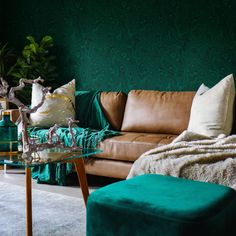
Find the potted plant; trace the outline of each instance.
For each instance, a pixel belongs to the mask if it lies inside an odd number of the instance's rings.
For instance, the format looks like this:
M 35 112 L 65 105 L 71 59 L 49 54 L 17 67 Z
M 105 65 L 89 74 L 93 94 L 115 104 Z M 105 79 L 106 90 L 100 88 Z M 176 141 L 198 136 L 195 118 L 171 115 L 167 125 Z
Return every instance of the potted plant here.
M 0 44 L 0 77 L 4 78 L 10 85 L 18 84 L 20 78 L 25 78 L 34 80 L 40 76 L 45 80 L 46 85 L 55 86 L 55 78 L 58 76 L 56 72 L 56 67 L 54 63 L 55 57 L 51 54 L 50 50 L 53 46 L 53 38 L 50 36 L 44 36 L 38 43 L 33 36 L 27 36 L 26 38 L 28 42 L 24 47 L 20 55 L 17 55 L 16 51 L 8 46 L 8 44 Z M 23 102 L 30 103 L 30 97 L 31 89 L 26 89 L 23 94 L 18 94 L 20 98 Z

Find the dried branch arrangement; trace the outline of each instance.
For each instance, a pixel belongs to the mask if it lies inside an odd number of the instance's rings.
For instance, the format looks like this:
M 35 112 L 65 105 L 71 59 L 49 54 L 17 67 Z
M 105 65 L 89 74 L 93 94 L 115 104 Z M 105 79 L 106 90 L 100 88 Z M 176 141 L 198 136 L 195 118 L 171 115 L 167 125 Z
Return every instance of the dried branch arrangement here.
M 69 132 L 71 136 L 72 143 L 71 147 L 65 147 L 63 142 L 60 139 L 56 132 L 61 127 L 57 124 L 50 128 L 47 134 L 47 142 L 43 143 L 36 143 L 34 138 L 30 137 L 27 130 L 27 115 L 35 112 L 42 106 L 45 100 L 46 95 L 50 90 L 52 88 L 48 87 L 44 88 L 42 92 L 42 98 L 40 102 L 35 106 L 31 108 L 24 104 L 16 97 L 15 92 L 18 91 L 23 90 L 26 84 L 32 84 L 42 82 L 44 82 L 40 77 L 34 80 L 21 79 L 18 86 L 14 87 L 10 87 L 8 83 L 2 78 L 0 78 L 0 96 L 12 103 L 16 105 L 19 109 L 20 117 L 20 121 L 22 125 L 22 148 L 23 154 L 22 158 L 23 158 L 27 161 L 32 161 L 32 153 L 43 150 L 49 148 L 54 148 L 56 147 L 61 148 L 65 148 L 70 150 L 74 150 L 80 148 L 76 144 L 74 133 L 72 128 L 73 124 L 80 122 L 68 117 L 68 122 Z

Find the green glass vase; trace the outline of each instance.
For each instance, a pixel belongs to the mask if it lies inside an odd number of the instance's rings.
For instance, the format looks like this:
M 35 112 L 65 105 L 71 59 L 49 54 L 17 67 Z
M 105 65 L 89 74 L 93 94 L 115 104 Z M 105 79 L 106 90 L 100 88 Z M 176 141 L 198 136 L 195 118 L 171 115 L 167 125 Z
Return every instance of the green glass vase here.
M 18 135 L 17 134 L 17 126 L 11 121 L 10 116 L 10 112 L 5 111 L 5 112 L 2 113 L 2 119 L 0 122 L 0 152 L 13 152 L 17 151 L 18 147 L 17 140 Z

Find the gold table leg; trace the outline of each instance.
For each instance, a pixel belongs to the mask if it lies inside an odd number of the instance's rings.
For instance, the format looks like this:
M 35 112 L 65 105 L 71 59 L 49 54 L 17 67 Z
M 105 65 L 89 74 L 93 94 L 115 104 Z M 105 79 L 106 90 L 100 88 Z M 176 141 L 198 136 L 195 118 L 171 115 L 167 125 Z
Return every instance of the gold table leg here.
M 26 168 L 26 201 L 26 236 L 32 236 L 32 191 L 31 174 L 31 168 Z
M 87 178 L 85 170 L 84 162 L 83 158 L 80 158 L 73 160 L 76 170 L 80 185 L 82 191 L 83 197 L 85 204 L 86 206 L 87 199 L 89 195 L 89 191 L 88 187 Z

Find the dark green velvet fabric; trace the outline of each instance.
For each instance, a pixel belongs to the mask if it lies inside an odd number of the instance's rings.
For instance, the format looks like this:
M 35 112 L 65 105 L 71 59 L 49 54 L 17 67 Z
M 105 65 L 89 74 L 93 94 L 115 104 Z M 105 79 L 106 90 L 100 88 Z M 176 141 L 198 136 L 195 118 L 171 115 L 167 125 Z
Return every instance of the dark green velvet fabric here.
M 100 109 L 100 92 L 98 91 L 76 91 L 76 102 L 75 100 L 76 106 L 76 119 L 80 121 L 79 126 L 82 127 L 87 128 L 87 127 L 98 130 L 102 128 L 104 128 L 111 129 L 110 125 L 103 113 L 102 109 Z
M 103 140 L 108 137 L 120 134 L 116 131 L 110 130 L 110 125 L 105 116 L 101 108 L 100 103 L 100 92 L 96 91 L 85 92 L 81 91 L 76 91 L 76 115 L 80 122 L 78 126 L 83 126 L 73 128 L 77 145 L 86 148 L 95 148 L 99 142 Z M 66 176 L 72 172 L 72 164 L 68 163 L 62 164 L 59 163 L 55 164 L 51 164 L 43 165 L 36 167 L 32 168 L 32 177 L 37 180 L 38 183 L 44 183 L 64 185 L 66 184 Z M 40 137 L 40 142 L 46 142 L 46 135 L 49 128 L 33 127 L 29 129 L 30 136 L 31 135 Z M 68 128 L 60 128 L 57 133 L 66 146 L 71 146 L 71 139 Z
M 77 80 L 77 89 L 89 90 L 93 89 L 110 90 L 148 89 L 171 90 L 196 90 L 202 82 L 212 86 L 227 74 L 236 72 L 236 0 L 230 0 L 114 0 L 39 0 L 1 0 L 1 6 L 4 10 L 2 18 L 5 25 L 3 35 L 8 42 L 20 50 L 24 44 L 26 35 L 31 34 L 39 38 L 46 34 L 52 35 L 55 40 L 55 49 L 59 74 L 58 83 L 63 84 L 73 78 Z
M 234 235 L 235 231 L 236 207 L 236 192 L 228 187 L 212 184 L 159 175 L 142 175 L 129 180 L 119 182 L 100 189 L 92 193 L 89 197 L 87 205 L 87 236 L 159 236 L 194 236 L 198 235 L 209 236 L 213 235 L 217 236 Z

